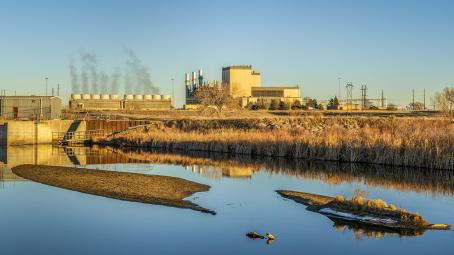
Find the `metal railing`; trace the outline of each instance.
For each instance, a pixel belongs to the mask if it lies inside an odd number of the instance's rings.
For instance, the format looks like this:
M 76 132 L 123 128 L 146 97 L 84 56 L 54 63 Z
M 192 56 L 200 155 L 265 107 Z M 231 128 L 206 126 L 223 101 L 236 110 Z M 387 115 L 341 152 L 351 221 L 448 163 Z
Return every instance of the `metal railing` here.
M 55 144 L 71 144 L 84 143 L 90 141 L 95 137 L 99 137 L 104 136 L 105 132 L 104 130 L 89 130 L 87 131 L 63 132 L 52 132 L 52 142 Z

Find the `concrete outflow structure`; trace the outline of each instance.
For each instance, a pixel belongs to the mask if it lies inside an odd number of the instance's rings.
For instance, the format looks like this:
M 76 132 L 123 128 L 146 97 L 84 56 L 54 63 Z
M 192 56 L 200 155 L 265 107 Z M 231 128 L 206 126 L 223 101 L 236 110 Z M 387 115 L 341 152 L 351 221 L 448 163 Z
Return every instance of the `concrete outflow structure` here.
M 0 117 L 3 119 L 18 119 L 37 120 L 44 119 L 42 120 L 61 119 L 61 114 L 62 102 L 60 98 L 56 96 L 0 96 Z
M 73 110 L 141 110 L 164 109 L 171 109 L 171 97 L 167 95 L 153 95 L 131 94 L 125 95 L 121 98 L 115 94 L 72 94 L 69 103 L 69 108 Z

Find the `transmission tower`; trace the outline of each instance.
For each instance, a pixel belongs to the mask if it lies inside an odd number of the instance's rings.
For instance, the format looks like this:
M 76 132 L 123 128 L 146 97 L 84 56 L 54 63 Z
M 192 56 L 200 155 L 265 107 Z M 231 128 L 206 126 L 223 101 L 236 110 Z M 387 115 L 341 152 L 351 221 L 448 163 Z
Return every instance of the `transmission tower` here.
M 353 88 L 353 83 L 351 82 L 347 82 L 346 88 L 347 96 L 347 110 L 351 110 L 350 109 L 352 105 L 353 98 L 352 94 Z
M 361 95 L 362 109 L 366 109 L 367 99 L 367 87 L 366 85 L 362 85 L 361 90 Z

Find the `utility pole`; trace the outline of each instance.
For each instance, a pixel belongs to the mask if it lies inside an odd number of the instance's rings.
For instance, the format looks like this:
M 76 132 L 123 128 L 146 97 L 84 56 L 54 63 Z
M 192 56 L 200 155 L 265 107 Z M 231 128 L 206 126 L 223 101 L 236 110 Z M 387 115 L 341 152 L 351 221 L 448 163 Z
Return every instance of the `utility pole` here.
M 338 78 L 338 101 L 342 100 L 341 99 L 341 84 L 340 86 L 341 83 L 341 79 L 343 78 L 339 77 Z
M 46 77 L 45 80 L 45 87 L 46 85 L 45 90 L 45 94 L 47 97 L 48 91 L 48 77 Z
M 424 87 L 424 101 L 423 99 L 424 103 L 424 110 L 426 110 L 426 91 Z
M 174 97 L 175 99 L 174 94 L 174 78 L 171 78 L 172 86 L 172 107 L 174 107 L 174 99 L 175 101 Z
M 57 94 L 58 98 L 59 96 L 60 92 L 59 94 L 60 90 L 60 86 L 61 85 L 57 84 Z
M 413 100 L 412 107 L 413 112 L 415 109 L 415 93 L 413 88 L 412 92 L 413 96 L 413 99 L 412 102 Z

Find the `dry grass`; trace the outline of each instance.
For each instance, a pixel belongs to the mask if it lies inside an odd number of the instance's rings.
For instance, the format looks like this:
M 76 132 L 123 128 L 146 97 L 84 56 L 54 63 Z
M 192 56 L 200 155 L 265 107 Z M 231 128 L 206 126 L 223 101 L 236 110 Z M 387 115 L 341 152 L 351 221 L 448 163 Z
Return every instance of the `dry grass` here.
M 201 124 L 196 121 L 186 121 L 184 126 L 178 125 L 170 127 L 166 125 L 158 129 L 138 129 L 101 140 L 100 143 L 124 146 L 150 147 L 170 149 L 223 152 L 265 156 L 271 156 L 352 162 L 360 162 L 398 166 L 419 167 L 434 169 L 454 169 L 454 125 L 452 121 L 440 119 L 406 118 L 297 118 L 255 121 L 249 125 L 242 123 L 247 121 L 224 121 L 210 122 L 206 121 Z M 202 128 L 207 124 L 209 128 Z
M 416 213 L 410 213 L 403 209 L 399 209 L 394 206 L 389 205 L 384 201 L 380 199 L 375 199 L 371 200 L 363 197 L 359 194 L 355 194 L 350 200 L 345 199 L 345 197 L 339 195 L 334 198 L 315 194 L 285 190 L 278 190 L 277 193 L 286 198 L 292 199 L 296 202 L 307 205 L 309 210 L 317 212 L 324 208 L 330 208 L 337 211 L 346 212 L 362 216 L 372 216 L 382 218 L 390 218 L 398 221 L 397 223 L 381 224 L 382 227 L 387 227 L 399 229 L 427 229 L 431 227 L 430 223 L 426 221 L 423 217 Z M 380 224 L 376 223 L 378 227 Z
M 186 208 L 209 213 L 214 213 L 214 212 L 199 206 L 189 201 L 183 199 L 197 192 L 208 191 L 210 187 L 206 185 L 201 184 L 179 178 L 163 176 L 121 172 L 65 167 L 34 165 L 20 165 L 12 169 L 14 174 L 33 181 L 53 186 L 81 192 L 91 194 L 123 200 L 147 203 L 182 208 Z

